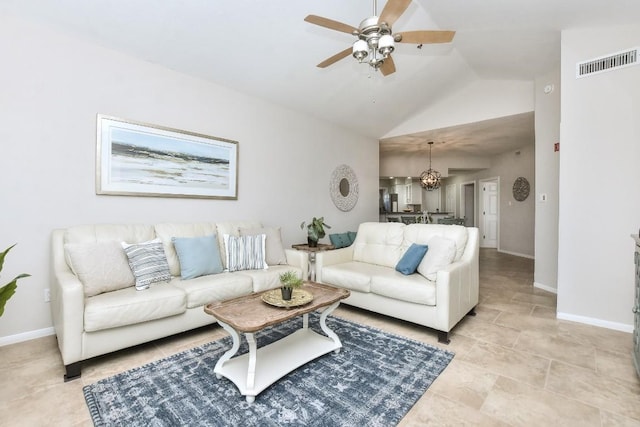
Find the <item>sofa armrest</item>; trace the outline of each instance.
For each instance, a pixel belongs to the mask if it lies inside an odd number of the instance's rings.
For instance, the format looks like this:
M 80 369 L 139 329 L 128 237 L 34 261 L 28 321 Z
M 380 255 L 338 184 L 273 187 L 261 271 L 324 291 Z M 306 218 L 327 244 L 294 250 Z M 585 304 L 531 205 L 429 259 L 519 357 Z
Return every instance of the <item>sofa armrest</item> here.
M 308 276 L 309 268 L 309 260 L 308 253 L 292 249 L 285 249 L 287 264 L 302 269 L 302 277 L 305 278 L 310 277 Z
M 82 360 L 82 338 L 84 331 L 84 290 L 83 285 L 67 265 L 64 254 L 64 230 L 54 230 L 52 237 L 52 263 L 51 298 L 50 305 L 52 318 L 63 362 L 66 365 Z
M 463 255 L 460 260 L 451 264 L 437 272 L 436 285 L 436 303 L 439 307 L 438 314 L 438 323 L 443 331 L 449 331 L 461 319 L 478 304 L 479 298 L 479 243 L 477 229 L 470 229 L 469 239 Z M 440 307 L 443 302 L 448 306 Z
M 322 269 L 326 266 L 344 263 L 353 261 L 353 245 L 348 247 L 332 250 L 324 251 L 316 253 L 315 263 L 316 281 L 322 284 Z

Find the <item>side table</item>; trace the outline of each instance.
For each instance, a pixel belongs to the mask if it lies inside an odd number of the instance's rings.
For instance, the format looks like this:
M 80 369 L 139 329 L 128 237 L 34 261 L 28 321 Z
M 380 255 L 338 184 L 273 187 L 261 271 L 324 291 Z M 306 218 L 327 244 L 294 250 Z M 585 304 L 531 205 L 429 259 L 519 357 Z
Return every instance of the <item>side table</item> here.
M 331 244 L 322 244 L 318 243 L 316 247 L 312 247 L 307 244 L 296 244 L 292 245 L 292 248 L 298 250 L 307 252 L 309 255 L 309 275 L 308 279 L 315 282 L 315 257 L 317 252 L 335 249 L 335 246 Z

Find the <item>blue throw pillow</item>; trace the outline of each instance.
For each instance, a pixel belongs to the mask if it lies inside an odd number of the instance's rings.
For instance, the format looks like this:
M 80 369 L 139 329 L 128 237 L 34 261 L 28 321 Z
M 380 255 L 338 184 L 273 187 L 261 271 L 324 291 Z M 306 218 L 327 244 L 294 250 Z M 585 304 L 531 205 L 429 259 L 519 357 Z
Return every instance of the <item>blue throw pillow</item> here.
M 355 240 L 357 233 L 355 232 L 350 231 L 347 233 L 350 241 L 350 244 L 353 244 Z
M 427 245 L 412 244 L 409 248 L 405 253 L 396 266 L 396 270 L 405 275 L 409 275 L 415 273 L 418 266 L 426 253 L 427 253 L 428 247 Z
M 221 273 L 223 268 L 216 236 L 216 235 L 197 237 L 173 237 L 172 240 L 179 260 L 182 279 L 190 279 L 205 275 Z
M 348 233 L 343 233 L 339 234 L 330 234 L 329 237 L 331 243 L 336 249 L 350 246 L 352 242 L 351 242 L 349 238 Z

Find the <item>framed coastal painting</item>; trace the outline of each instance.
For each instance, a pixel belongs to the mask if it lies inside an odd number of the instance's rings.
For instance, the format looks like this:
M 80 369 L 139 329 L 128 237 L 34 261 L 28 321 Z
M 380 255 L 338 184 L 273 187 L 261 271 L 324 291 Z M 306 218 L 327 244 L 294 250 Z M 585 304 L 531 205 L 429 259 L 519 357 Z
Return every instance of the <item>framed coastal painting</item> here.
M 196 133 L 101 115 L 97 115 L 97 140 L 96 193 L 104 195 L 125 195 L 138 196 L 237 199 L 238 153 L 238 142 Z

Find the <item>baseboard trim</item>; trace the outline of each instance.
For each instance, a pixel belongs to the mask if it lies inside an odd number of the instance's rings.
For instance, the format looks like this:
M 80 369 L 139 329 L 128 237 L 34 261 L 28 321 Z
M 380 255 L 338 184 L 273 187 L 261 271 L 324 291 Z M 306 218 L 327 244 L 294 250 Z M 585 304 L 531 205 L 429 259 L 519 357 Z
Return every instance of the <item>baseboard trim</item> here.
M 557 288 L 548 286 L 534 281 L 533 286 L 536 288 L 546 291 L 556 294 L 557 294 Z
M 31 331 L 10 336 L 0 337 L 0 347 L 4 346 L 23 342 L 51 335 L 55 335 L 55 329 L 52 327 Z
M 633 325 L 631 325 L 599 319 L 576 315 L 565 313 L 557 312 L 557 319 L 571 321 L 579 323 L 587 324 L 592 326 L 596 326 L 628 333 L 633 333 Z
M 498 253 L 499 252 L 515 256 L 531 259 L 535 259 L 535 257 L 530 255 L 523 254 L 515 252 L 498 249 Z

